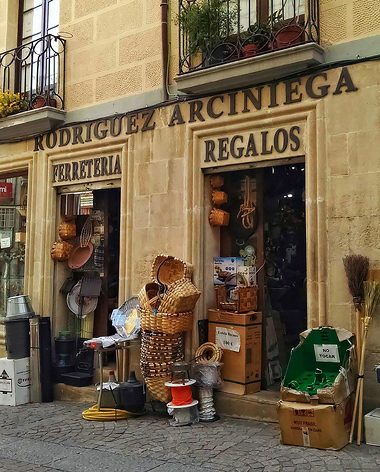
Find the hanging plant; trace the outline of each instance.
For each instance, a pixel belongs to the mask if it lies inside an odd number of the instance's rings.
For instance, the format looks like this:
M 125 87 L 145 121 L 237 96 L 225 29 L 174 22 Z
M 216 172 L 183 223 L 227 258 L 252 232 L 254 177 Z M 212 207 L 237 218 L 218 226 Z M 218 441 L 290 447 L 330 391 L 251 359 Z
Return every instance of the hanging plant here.
M 29 109 L 29 104 L 20 93 L 13 93 L 9 91 L 0 92 L 0 118 L 2 118 L 25 111 Z

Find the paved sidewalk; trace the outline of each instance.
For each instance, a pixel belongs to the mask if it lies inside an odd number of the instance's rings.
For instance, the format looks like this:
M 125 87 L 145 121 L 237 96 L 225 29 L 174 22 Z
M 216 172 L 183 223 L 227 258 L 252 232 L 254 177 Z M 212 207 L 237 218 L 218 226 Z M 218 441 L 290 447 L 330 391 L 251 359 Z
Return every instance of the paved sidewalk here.
M 321 472 L 326 471 L 380 471 L 380 448 L 375 447 L 350 445 L 338 453 L 280 445 L 278 425 L 226 418 L 214 424 L 201 424 L 191 427 L 174 428 L 169 426 L 167 419 L 149 414 L 143 417 L 117 422 L 94 422 L 82 420 L 81 413 L 86 405 L 61 402 L 39 405 L 33 404 L 17 407 L 0 407 L 0 472 L 6 471 L 29 472 L 83 471 L 174 472 L 200 472 L 297 471 Z

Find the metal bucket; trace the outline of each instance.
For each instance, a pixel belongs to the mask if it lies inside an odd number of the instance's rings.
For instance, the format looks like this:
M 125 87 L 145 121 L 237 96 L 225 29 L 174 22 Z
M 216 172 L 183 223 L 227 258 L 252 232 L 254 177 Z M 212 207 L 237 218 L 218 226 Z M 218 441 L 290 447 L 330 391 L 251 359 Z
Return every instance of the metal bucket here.
M 7 318 L 14 317 L 22 317 L 26 318 L 34 316 L 34 312 L 29 298 L 27 295 L 20 295 L 18 296 L 10 297 L 7 301 L 7 311 L 6 316 Z

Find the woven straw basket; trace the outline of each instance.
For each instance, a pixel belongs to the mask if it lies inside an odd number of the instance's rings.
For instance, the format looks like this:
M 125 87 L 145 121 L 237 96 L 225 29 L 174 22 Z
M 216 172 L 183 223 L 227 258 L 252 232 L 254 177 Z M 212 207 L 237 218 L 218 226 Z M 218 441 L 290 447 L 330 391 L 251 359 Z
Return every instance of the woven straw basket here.
M 172 256 L 164 255 L 157 255 L 153 262 L 151 275 L 152 281 L 163 284 L 168 285 L 177 281 L 183 278 L 187 278 L 191 279 L 193 272 L 193 266 L 190 264 Z
M 58 230 L 59 236 L 62 240 L 68 240 L 74 238 L 76 235 L 76 227 L 75 223 L 66 222 L 62 222 L 59 226 Z
M 70 253 L 73 247 L 71 244 L 65 241 L 58 241 L 53 244 L 51 251 L 51 256 L 53 260 L 60 261 L 60 262 L 67 261 L 69 258 Z
M 165 377 L 155 378 L 146 378 L 145 382 L 150 394 L 151 399 L 160 401 L 164 403 L 168 403 L 171 399 L 171 392 L 169 388 L 165 386 L 165 382 L 170 382 L 171 378 L 171 375 Z
M 168 313 L 181 313 L 193 311 L 198 300 L 201 294 L 192 282 L 188 279 L 185 278 L 173 283 L 169 286 L 162 298 L 162 301 L 159 308 L 161 312 Z
M 213 208 L 210 213 L 209 218 L 209 222 L 211 226 L 228 226 L 230 218 L 230 214 L 229 213 L 217 208 Z
M 141 309 L 142 308 L 153 313 L 153 310 L 159 308 L 161 300 L 159 295 L 161 288 L 159 284 L 153 282 L 145 285 L 140 291 L 138 295 Z
M 228 196 L 226 192 L 219 190 L 214 189 L 212 193 L 212 200 L 213 204 L 217 205 L 221 205 L 226 203 L 228 200 Z
M 148 311 L 140 308 L 141 318 L 140 327 L 144 330 L 149 330 L 161 333 L 173 334 L 187 331 L 192 329 L 193 314 L 192 312 L 180 313 L 167 313 L 159 312 L 155 314 L 151 313 Z

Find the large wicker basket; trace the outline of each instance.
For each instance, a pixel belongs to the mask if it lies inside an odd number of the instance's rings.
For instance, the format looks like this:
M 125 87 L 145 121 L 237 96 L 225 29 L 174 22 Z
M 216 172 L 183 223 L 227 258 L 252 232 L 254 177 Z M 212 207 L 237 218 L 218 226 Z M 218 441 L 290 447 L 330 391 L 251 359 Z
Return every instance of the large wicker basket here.
M 189 279 L 185 278 L 172 283 L 162 297 L 161 303 L 159 307 L 160 311 L 166 313 L 181 313 L 193 311 L 198 300 L 201 294 L 195 286 Z
M 59 236 L 62 240 L 68 240 L 74 238 L 76 235 L 76 227 L 75 223 L 69 222 L 62 222 L 59 226 L 58 230 Z
M 173 334 L 188 331 L 192 329 L 193 314 L 192 312 L 180 313 L 167 313 L 159 312 L 154 314 L 149 311 L 140 308 L 141 318 L 140 326 L 142 330 L 148 330 L 162 333 Z
M 171 378 L 171 374 L 165 377 L 147 378 L 146 377 L 145 382 L 147 387 L 150 394 L 151 399 L 156 400 L 167 403 L 171 400 L 171 393 L 170 388 L 166 387 L 165 384 L 166 382 L 170 382 Z
M 187 278 L 191 279 L 193 272 L 193 266 L 190 264 L 172 256 L 164 255 L 157 255 L 153 262 L 151 276 L 153 281 L 162 284 L 168 285 L 177 281 L 183 278 Z

